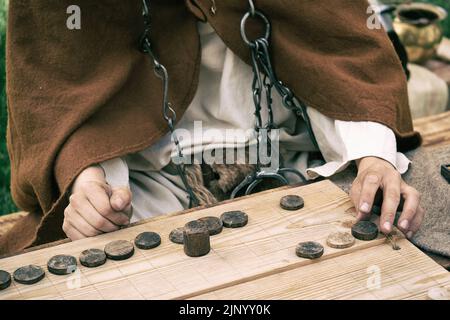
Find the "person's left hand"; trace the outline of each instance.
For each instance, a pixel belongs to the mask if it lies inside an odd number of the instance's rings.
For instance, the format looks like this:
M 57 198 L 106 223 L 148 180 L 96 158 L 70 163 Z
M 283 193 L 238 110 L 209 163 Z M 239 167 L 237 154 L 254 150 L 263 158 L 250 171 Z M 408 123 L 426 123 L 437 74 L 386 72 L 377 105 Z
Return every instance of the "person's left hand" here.
M 358 161 L 358 174 L 351 188 L 350 195 L 357 212 L 357 220 L 367 220 L 370 216 L 376 193 L 380 188 L 383 192 L 383 201 L 381 209 L 380 228 L 383 233 L 389 234 L 392 230 L 395 217 L 402 195 L 405 200 L 402 213 L 397 225 L 402 232 L 410 239 L 418 230 L 422 222 L 425 213 L 424 209 L 420 206 L 420 193 L 415 189 L 404 182 L 399 173 L 390 163 L 382 159 L 374 157 L 366 157 Z

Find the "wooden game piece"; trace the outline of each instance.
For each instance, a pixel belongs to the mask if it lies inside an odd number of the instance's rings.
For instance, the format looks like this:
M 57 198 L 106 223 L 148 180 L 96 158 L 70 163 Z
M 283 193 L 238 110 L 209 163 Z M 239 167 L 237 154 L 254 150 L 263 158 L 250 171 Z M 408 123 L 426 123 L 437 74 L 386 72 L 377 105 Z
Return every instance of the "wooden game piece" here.
M 216 217 L 203 217 L 205 218 L 200 218 L 199 220 L 205 223 L 208 229 L 210 236 L 216 235 L 221 233 L 223 229 L 223 224 L 222 220 Z
M 430 300 L 449 300 L 450 298 L 450 297 L 449 293 L 447 289 L 442 287 L 434 287 L 429 289 L 427 295 Z
M 320 244 L 316 242 L 310 241 L 306 242 L 303 242 L 298 244 L 296 248 L 296 252 L 297 256 L 304 258 L 311 259 L 315 259 L 319 258 L 323 255 L 324 251 L 324 247 Z
M 332 248 L 339 249 L 349 248 L 350 247 L 354 245 L 355 241 L 355 239 L 350 233 L 346 232 L 333 232 L 328 236 L 327 241 L 327 245 Z
M 102 265 L 106 263 L 106 259 L 107 259 L 106 255 L 104 251 L 99 249 L 87 249 L 89 250 L 84 250 L 80 255 L 79 259 L 81 264 L 86 267 L 90 268 L 94 268 Z
M 53 257 L 48 261 L 47 266 L 48 271 L 56 275 L 65 275 L 73 273 L 77 268 L 77 261 L 75 257 L 67 255 L 57 255 Z
M 304 201 L 302 197 L 295 195 L 288 195 L 283 197 L 282 197 L 280 201 L 280 206 L 285 210 L 293 211 L 301 209 L 304 207 Z
M 203 256 L 209 253 L 210 249 L 210 235 L 206 223 L 198 220 L 189 222 L 185 225 L 183 234 L 184 238 L 184 250 L 186 254 L 191 257 L 198 257 Z
M 157 233 L 153 232 L 144 232 L 140 234 L 135 238 L 135 245 L 140 249 L 147 250 L 152 249 L 158 247 L 161 243 L 161 238 Z
M 11 276 L 8 272 L 1 270 L 0 271 L 0 290 L 3 290 L 7 288 L 11 285 Z
M 134 247 L 132 243 L 128 241 L 124 240 L 118 240 L 109 243 L 105 246 L 104 251 L 107 257 L 108 258 L 112 260 L 124 260 L 130 258 L 134 253 Z
M 21 267 L 14 271 L 13 276 L 14 280 L 19 283 L 22 284 L 30 285 L 36 283 L 40 281 L 44 278 L 45 275 L 45 271 L 40 267 L 35 265 L 29 265 L 27 266 Z
M 372 222 L 368 221 L 360 221 L 353 225 L 353 226 L 351 230 L 353 236 L 357 239 L 365 241 L 368 241 L 376 239 L 379 233 L 377 225 Z
M 169 237 L 170 241 L 177 244 L 183 244 L 184 242 L 184 235 L 183 237 L 184 228 L 182 227 L 174 229 L 170 232 Z
M 224 227 L 229 228 L 237 228 L 244 227 L 248 222 L 248 215 L 245 213 L 241 211 L 230 211 L 222 214 L 220 220 L 221 218 Z

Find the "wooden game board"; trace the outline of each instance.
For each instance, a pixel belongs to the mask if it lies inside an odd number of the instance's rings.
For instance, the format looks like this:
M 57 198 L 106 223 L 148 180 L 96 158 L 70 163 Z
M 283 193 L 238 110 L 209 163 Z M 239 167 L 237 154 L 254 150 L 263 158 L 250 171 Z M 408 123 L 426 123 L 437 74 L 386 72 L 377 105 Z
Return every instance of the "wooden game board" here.
M 414 129 L 422 134 L 423 141 L 423 146 L 426 147 L 441 146 L 450 144 L 450 111 L 447 112 L 423 118 L 417 119 L 414 122 Z
M 309 298 L 326 299 L 425 298 L 429 288 L 438 286 L 450 288 L 450 274 L 404 239 L 398 241 L 402 250 L 394 251 L 383 235 L 370 242 L 357 241 L 353 247 L 346 249 L 332 249 L 325 244 L 328 233 L 338 230 L 349 230 L 354 219 L 355 211 L 347 195 L 330 181 L 324 181 L 303 187 L 278 189 L 251 196 L 209 208 L 155 218 L 129 228 L 94 238 L 56 245 L 0 260 L 0 268 L 12 272 L 18 267 L 34 263 L 45 268 L 48 259 L 57 254 L 70 254 L 78 257 L 82 250 L 93 248 L 103 248 L 105 244 L 113 240 L 133 240 L 136 235 L 144 231 L 156 231 L 162 236 L 161 247 L 147 251 L 136 249 L 134 257 L 124 261 L 109 261 L 101 267 L 90 269 L 79 265 L 79 271 L 69 276 L 55 276 L 46 271 L 46 277 L 40 283 L 27 286 L 13 282 L 10 288 L 0 292 L 0 299 L 234 299 L 283 299 L 300 299 Z M 167 237 L 171 230 L 197 218 L 208 216 L 217 216 L 229 210 L 243 210 L 249 214 L 249 224 L 241 229 L 225 229 L 222 233 L 211 238 L 212 251 L 206 256 L 198 258 L 187 257 L 183 252 L 183 247 L 170 242 Z M 309 260 L 295 256 L 295 247 L 300 241 L 316 240 L 324 245 L 325 253 L 319 260 Z M 298 211 L 284 211 L 279 206 L 280 197 L 287 194 L 298 194 L 305 199 L 305 208 Z M 373 272 L 379 272 L 380 287 L 367 287 L 367 281 Z

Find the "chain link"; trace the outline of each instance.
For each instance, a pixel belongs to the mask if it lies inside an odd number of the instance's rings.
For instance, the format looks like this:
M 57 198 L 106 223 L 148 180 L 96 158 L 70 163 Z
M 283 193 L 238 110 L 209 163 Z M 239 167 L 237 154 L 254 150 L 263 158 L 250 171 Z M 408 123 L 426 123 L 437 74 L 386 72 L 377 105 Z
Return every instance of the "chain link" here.
M 215 15 L 217 12 L 217 6 L 215 0 L 211 0 L 211 6 L 210 11 L 212 15 Z
M 268 81 L 279 94 L 281 96 L 283 105 L 288 109 L 294 112 L 297 116 L 301 116 L 305 121 L 309 135 L 314 145 L 318 148 L 318 145 L 311 127 L 310 121 L 306 111 L 306 106 L 297 99 L 291 90 L 278 79 L 271 62 L 271 57 L 269 48 L 269 44 L 271 32 L 271 27 L 270 22 L 264 13 L 256 9 L 253 0 L 249 0 L 249 10 L 242 19 L 240 32 L 243 40 L 250 48 L 252 55 L 252 59 L 253 71 L 256 72 L 262 71 L 268 79 Z M 264 36 L 252 41 L 249 41 L 246 33 L 246 24 L 249 17 L 259 18 L 266 28 Z M 257 64 L 260 66 L 255 66 Z
M 248 0 L 249 4 L 249 13 L 251 17 L 255 17 L 256 13 L 256 10 L 253 0 Z
M 140 41 L 141 51 L 149 55 L 153 62 L 155 75 L 162 80 L 163 88 L 163 102 L 162 113 L 169 129 L 176 149 L 177 154 L 175 164 L 177 172 L 182 181 L 185 188 L 188 194 L 189 200 L 189 207 L 193 207 L 198 206 L 199 202 L 187 180 L 185 168 L 186 159 L 183 154 L 183 150 L 175 131 L 175 125 L 177 117 L 174 109 L 168 99 L 169 77 L 167 70 L 164 65 L 161 64 L 154 53 L 152 49 L 150 37 L 151 31 L 151 25 L 150 4 L 149 0 L 142 0 L 143 3 L 142 14 L 144 21 L 144 25 L 145 29 Z
M 255 172 L 244 179 L 232 192 L 232 199 L 244 188 L 247 187 L 245 194 L 251 193 L 258 184 L 264 179 L 276 179 L 285 185 L 290 182 L 283 176 L 288 173 L 294 174 L 298 176 L 302 182 L 307 183 L 306 179 L 298 170 L 291 168 L 282 168 L 278 167 L 275 171 L 261 168 L 260 153 L 260 146 L 263 142 L 262 131 L 266 131 L 265 143 L 268 149 L 271 145 L 271 130 L 276 129 L 273 112 L 272 90 L 275 89 L 281 96 L 283 105 L 297 115 L 302 117 L 305 121 L 313 143 L 317 145 L 306 112 L 306 107 L 299 102 L 295 97 L 292 91 L 278 79 L 272 66 L 269 45 L 271 33 L 271 24 L 267 17 L 255 7 L 253 0 L 248 0 L 249 6 L 249 10 L 243 17 L 241 21 L 241 36 L 243 40 L 248 46 L 251 53 L 251 64 L 254 77 L 252 84 L 253 99 L 255 107 L 255 125 L 257 153 L 257 163 Z M 254 40 L 249 40 L 246 31 L 246 25 L 249 18 L 261 20 L 265 28 L 264 35 Z M 263 108 L 263 95 L 265 94 L 265 105 L 268 117 L 267 122 L 263 124 L 261 112 Z M 276 150 L 269 150 L 272 160 Z

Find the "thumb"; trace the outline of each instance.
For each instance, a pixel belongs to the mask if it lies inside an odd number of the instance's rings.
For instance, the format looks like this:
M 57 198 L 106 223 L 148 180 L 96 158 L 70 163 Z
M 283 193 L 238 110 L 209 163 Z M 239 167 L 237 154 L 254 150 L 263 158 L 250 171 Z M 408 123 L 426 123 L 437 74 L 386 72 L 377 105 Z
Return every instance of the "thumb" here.
M 113 188 L 112 190 L 112 194 L 110 198 L 110 202 L 111 206 L 114 210 L 119 212 L 126 211 L 130 208 L 131 204 L 132 197 L 131 190 L 127 187 L 121 187 L 119 188 Z

